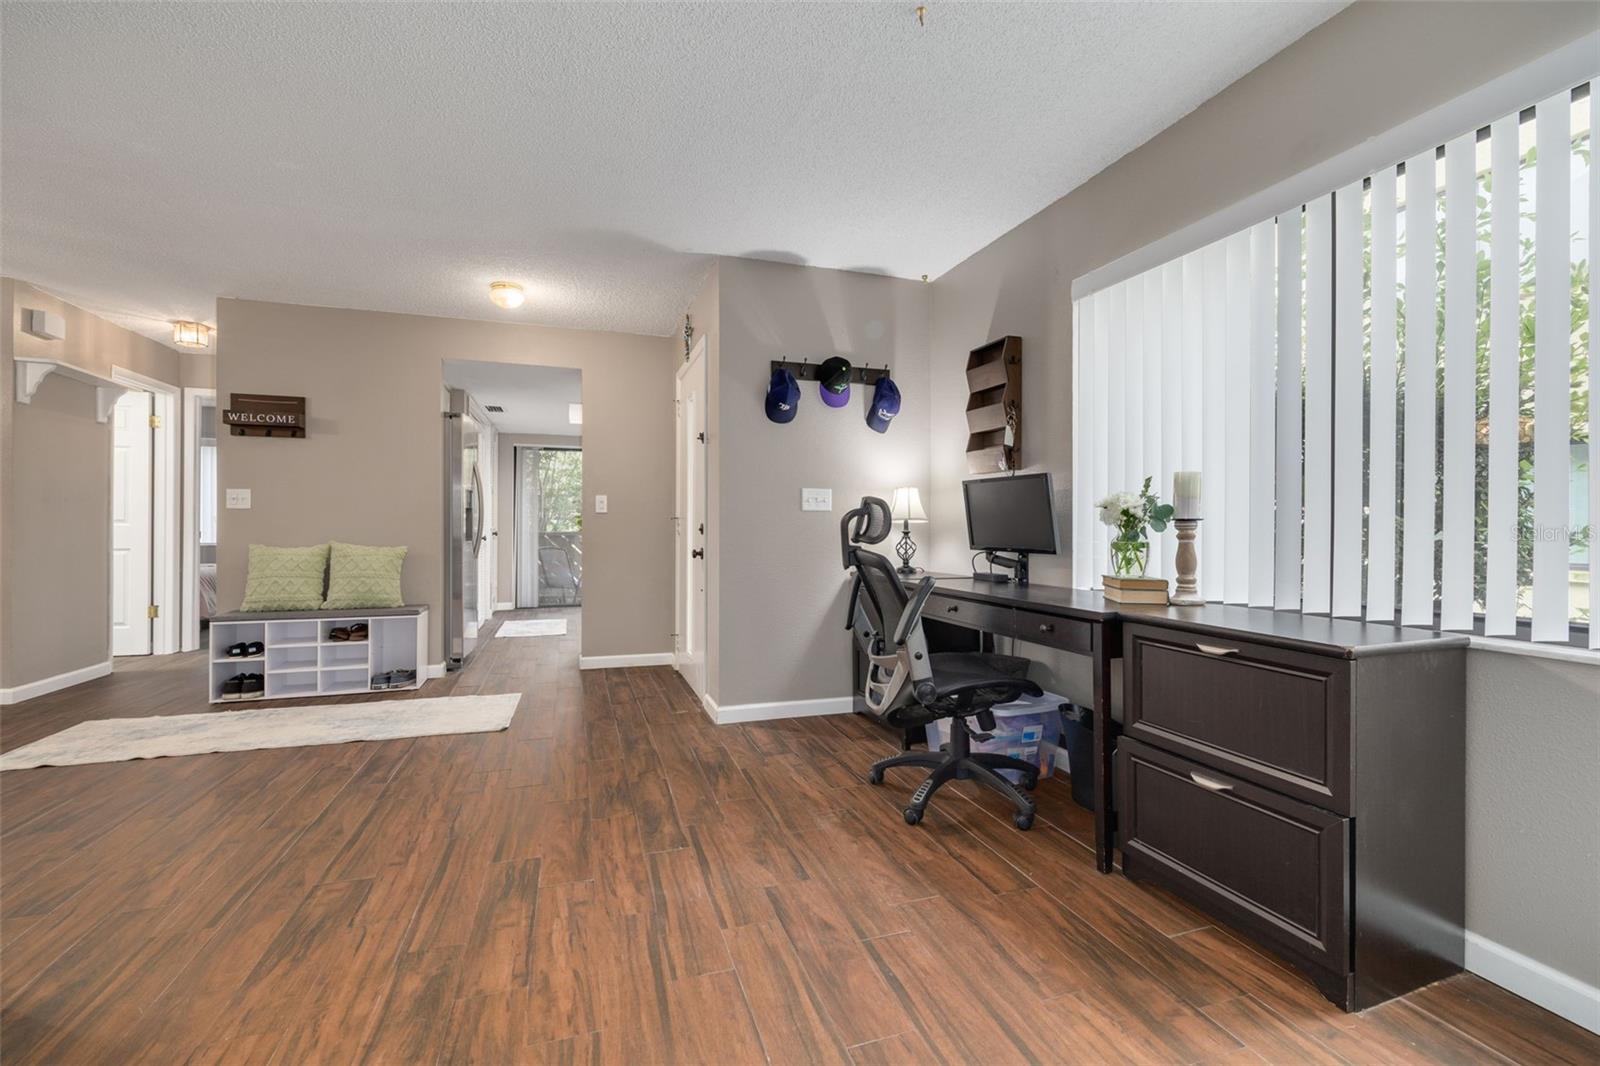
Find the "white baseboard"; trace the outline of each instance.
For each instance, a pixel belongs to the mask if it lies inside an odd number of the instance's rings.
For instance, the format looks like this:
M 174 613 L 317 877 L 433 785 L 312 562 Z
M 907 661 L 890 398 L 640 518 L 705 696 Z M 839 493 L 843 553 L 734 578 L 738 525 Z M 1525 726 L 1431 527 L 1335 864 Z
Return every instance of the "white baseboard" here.
M 425 679 L 443 678 L 447 672 L 447 665 L 443 662 L 433 664 L 428 664 L 425 669 Z
M 516 609 L 514 602 L 508 601 L 495 603 L 495 613 L 512 611 Z
M 601 656 L 580 656 L 579 661 L 580 670 L 610 669 L 627 667 L 672 666 L 675 658 L 670 650 L 666 652 Z
M 841 697 L 805 700 L 754 703 L 734 705 L 718 705 L 708 697 L 706 701 L 708 711 L 718 725 L 851 713 L 853 709 L 853 697 Z
M 55 692 L 111 674 L 113 666 L 111 659 L 103 662 L 15 687 L 0 689 L 0 705 L 17 704 L 33 698 Z
M 1466 935 L 1464 968 L 1592 1032 L 1600 1033 L 1600 989 L 1469 930 Z

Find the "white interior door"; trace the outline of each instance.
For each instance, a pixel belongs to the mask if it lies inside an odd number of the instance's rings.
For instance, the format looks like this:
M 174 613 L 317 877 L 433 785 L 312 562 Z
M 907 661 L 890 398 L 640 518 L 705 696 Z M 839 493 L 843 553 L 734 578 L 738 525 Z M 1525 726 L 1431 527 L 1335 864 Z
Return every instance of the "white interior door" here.
M 152 602 L 151 567 L 152 539 L 152 432 L 153 396 L 147 392 L 132 389 L 121 396 L 114 409 L 112 470 L 111 603 L 112 655 L 150 655 L 152 628 L 148 610 Z
M 703 343 L 698 346 L 678 377 L 678 486 L 680 519 L 677 530 L 678 649 L 675 658 L 677 669 L 698 696 L 705 697 L 707 588 L 705 551 L 706 541 L 706 363 Z

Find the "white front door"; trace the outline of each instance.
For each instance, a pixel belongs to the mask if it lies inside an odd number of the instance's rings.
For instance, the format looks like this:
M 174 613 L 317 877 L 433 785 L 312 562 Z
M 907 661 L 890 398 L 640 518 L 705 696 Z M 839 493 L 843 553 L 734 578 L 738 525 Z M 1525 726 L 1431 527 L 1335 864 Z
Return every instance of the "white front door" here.
M 114 410 L 112 470 L 111 607 L 112 655 L 150 655 L 152 628 L 149 610 L 152 600 L 151 569 L 152 537 L 152 433 L 153 396 L 149 392 L 130 390 L 119 399 Z
M 706 478 L 707 464 L 706 359 L 703 339 L 678 376 L 678 424 L 679 520 L 677 533 L 678 571 L 678 642 L 675 660 L 678 670 L 698 696 L 705 697 L 707 580 L 706 575 Z

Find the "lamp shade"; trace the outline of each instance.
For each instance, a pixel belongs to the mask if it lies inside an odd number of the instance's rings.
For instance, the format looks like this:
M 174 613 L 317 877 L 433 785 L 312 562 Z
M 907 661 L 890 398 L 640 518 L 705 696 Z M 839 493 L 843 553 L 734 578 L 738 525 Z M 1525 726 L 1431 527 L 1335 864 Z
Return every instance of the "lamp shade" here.
M 892 518 L 897 521 L 927 522 L 928 518 L 923 508 L 918 488 L 913 486 L 896 488 L 893 492 L 891 502 Z

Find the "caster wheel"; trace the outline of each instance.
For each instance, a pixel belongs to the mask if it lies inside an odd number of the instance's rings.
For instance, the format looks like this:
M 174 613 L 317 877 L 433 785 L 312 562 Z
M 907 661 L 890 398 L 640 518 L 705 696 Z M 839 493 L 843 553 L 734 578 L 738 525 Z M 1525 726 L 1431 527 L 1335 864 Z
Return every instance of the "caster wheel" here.
M 875 768 L 870 770 L 867 776 L 867 781 L 871 784 L 875 785 L 882 784 L 884 780 L 884 771 Z
M 906 808 L 903 813 L 906 824 L 914 826 L 918 824 L 922 818 L 922 812 L 914 808 Z
M 1031 812 L 1019 813 L 1014 816 L 1014 823 L 1017 828 L 1024 831 L 1030 829 L 1034 821 L 1034 813 L 1030 811 Z
M 1037 776 L 1031 776 L 1024 779 L 1021 784 L 1023 789 L 1030 792 L 1035 790 L 1038 784 L 1038 780 Z

